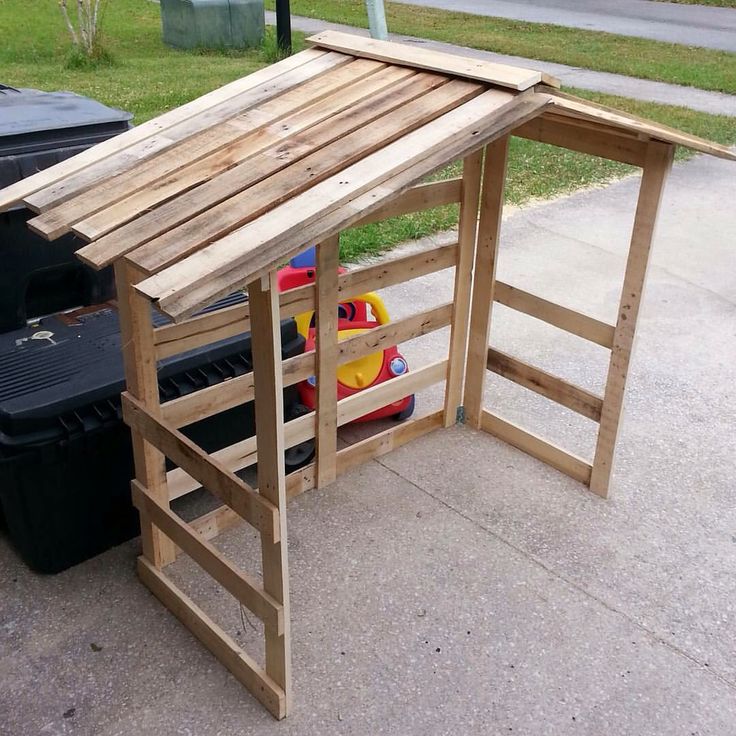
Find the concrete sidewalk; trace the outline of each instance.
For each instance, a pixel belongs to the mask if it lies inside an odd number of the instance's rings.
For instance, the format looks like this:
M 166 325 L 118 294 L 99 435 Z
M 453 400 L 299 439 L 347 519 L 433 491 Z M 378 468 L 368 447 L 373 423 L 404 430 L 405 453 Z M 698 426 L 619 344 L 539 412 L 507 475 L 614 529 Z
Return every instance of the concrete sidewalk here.
M 651 39 L 660 41 L 736 52 L 736 9 L 684 4 L 654 2 L 647 0 L 587 0 L 583 3 L 578 0 L 396 0 L 398 2 L 488 16 L 540 23 L 545 23 Z
M 734 164 L 700 157 L 676 167 L 666 196 L 633 369 L 612 497 L 604 502 L 568 478 L 492 438 L 460 426 L 432 435 L 354 471 L 324 491 L 312 491 L 290 504 L 289 538 L 293 615 L 295 700 L 294 716 L 277 724 L 136 580 L 133 568 L 138 539 L 52 578 L 31 574 L 0 536 L 0 731 L 6 736 L 53 734 L 108 736 L 230 735 L 481 736 L 492 734 L 622 736 L 733 736 L 736 719 L 736 508 L 734 504 L 736 386 L 736 211 L 730 205 L 736 173 Z M 638 185 L 633 176 L 608 187 L 515 211 L 504 224 L 500 277 L 514 284 L 609 321 L 614 317 Z M 494 318 L 494 345 L 595 391 L 600 391 L 607 352 L 499 307 Z M 592 447 L 592 424 L 498 379 L 491 381 L 487 398 L 499 412 L 585 455 Z M 239 641 L 257 638 L 233 600 L 184 558 L 172 567 L 177 581 Z M 452 298 L 451 273 L 442 272 L 385 291 L 394 318 Z M 238 564 L 251 571 L 259 557 L 257 539 L 245 528 L 223 534 L 216 543 Z M 411 362 L 436 357 L 446 345 L 447 333 L 434 333 L 404 347 Z M 420 412 L 438 403 L 432 390 L 419 396 Z
M 555 63 L 501 54 L 399 34 L 391 34 L 391 40 L 418 45 L 450 53 L 533 69 L 541 69 L 559 78 L 563 85 L 665 104 L 682 106 L 712 114 L 736 116 L 736 96 L 693 88 L 569 66 Z M 292 15 L 293 28 L 312 35 L 327 29 L 332 29 L 363 36 L 369 36 L 368 30 L 347 25 Z M 275 26 L 275 13 L 266 11 L 266 23 Z

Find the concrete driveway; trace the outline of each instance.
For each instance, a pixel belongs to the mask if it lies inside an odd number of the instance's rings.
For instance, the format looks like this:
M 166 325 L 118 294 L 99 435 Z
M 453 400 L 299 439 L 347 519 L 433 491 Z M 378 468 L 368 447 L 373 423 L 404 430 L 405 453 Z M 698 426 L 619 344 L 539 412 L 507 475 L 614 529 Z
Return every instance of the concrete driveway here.
M 53 578 L 31 574 L 0 538 L 0 732 L 7 736 L 62 734 L 106 736 L 195 734 L 409 736 L 516 734 L 541 735 L 734 736 L 736 720 L 736 391 L 736 212 L 732 206 L 736 165 L 700 157 L 676 167 L 667 193 L 642 320 L 611 499 L 605 502 L 553 470 L 488 436 L 460 427 L 433 434 L 354 471 L 326 490 L 305 494 L 290 505 L 289 530 L 296 698 L 293 716 L 277 724 L 137 581 L 133 569 L 137 539 Z M 501 278 L 604 319 L 613 319 L 638 182 L 632 177 L 610 186 L 511 213 L 504 226 Z M 597 391 L 601 386 L 606 352 L 499 308 L 495 317 L 494 345 Z M 592 448 L 592 425 L 498 380 L 490 383 L 487 399 L 500 412 L 582 453 Z M 239 640 L 251 642 L 257 635 L 229 597 L 184 558 L 173 566 L 176 579 Z M 394 317 L 451 298 L 449 274 L 441 273 L 386 292 Z M 258 558 L 257 539 L 244 528 L 221 535 L 217 544 L 244 568 Z M 437 356 L 447 336 L 439 332 L 405 346 L 410 360 Z M 419 397 L 419 410 L 430 409 L 439 397 L 433 391 Z
M 736 13 L 735 9 L 684 4 L 655 2 L 648 0 L 584 0 L 474 0 L 396 0 L 400 2 L 462 12 L 540 23 L 547 23 L 571 27 L 647 38 L 660 41 L 736 52 Z

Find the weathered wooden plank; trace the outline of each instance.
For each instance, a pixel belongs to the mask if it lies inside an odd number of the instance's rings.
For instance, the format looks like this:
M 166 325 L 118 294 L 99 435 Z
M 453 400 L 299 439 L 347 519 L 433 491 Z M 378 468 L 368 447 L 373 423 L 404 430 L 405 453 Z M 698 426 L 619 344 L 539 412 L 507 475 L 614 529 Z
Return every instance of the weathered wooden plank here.
M 251 163 L 248 174 L 235 179 L 235 194 L 228 174 L 216 178 L 210 183 L 218 188 L 218 198 L 221 203 L 143 245 L 130 256 L 143 270 L 153 273 L 185 257 L 204 245 L 274 210 L 279 204 L 312 188 L 380 148 L 480 92 L 479 86 L 463 82 L 444 83 L 442 78 L 429 75 L 417 75 L 390 88 L 383 93 L 348 111 L 341 120 L 336 116 L 299 136 L 291 137 L 278 157 L 268 156 L 266 152 Z M 255 178 L 257 182 L 247 188 L 243 186 Z M 226 177 L 225 188 L 220 186 Z
M 387 205 L 355 223 L 355 227 L 401 215 L 417 212 L 445 205 L 460 202 L 462 178 L 458 177 L 450 179 L 416 185 Z
M 729 160 L 736 160 L 736 154 L 726 146 L 714 143 L 682 131 L 599 104 L 578 98 L 556 90 L 549 90 L 555 111 L 568 115 L 579 116 L 586 119 L 598 121 L 611 126 L 618 127 L 663 141 L 683 146 Z
M 347 338 L 338 344 L 337 363 L 342 364 L 407 341 L 441 328 L 449 324 L 453 308 L 452 303 L 448 303 Z M 254 395 L 254 386 L 252 372 L 231 379 L 224 383 L 205 388 L 170 401 L 162 406 L 162 415 L 166 421 L 178 428 L 252 400 Z M 309 352 L 284 360 L 282 364 L 283 381 L 285 386 L 292 385 L 316 374 L 315 351 Z
M 334 482 L 336 475 L 337 431 L 337 406 L 338 328 L 338 298 L 339 234 L 317 245 L 316 269 L 319 276 L 316 285 L 316 361 L 316 447 L 317 486 L 321 488 Z
M 264 590 L 283 606 L 283 627 L 281 631 L 265 630 L 265 651 L 266 673 L 285 691 L 285 711 L 288 716 L 292 700 L 290 609 L 286 510 L 286 489 L 284 459 L 285 446 L 284 429 L 283 385 L 281 371 L 281 333 L 280 329 L 278 285 L 276 272 L 272 272 L 264 284 L 259 280 L 248 285 L 248 292 L 251 311 L 251 334 L 255 389 L 255 405 L 256 439 L 259 456 L 257 473 L 259 494 L 269 501 L 278 511 L 279 534 L 276 540 L 261 533 L 261 547 Z
M 389 84 L 403 72 L 406 77 L 409 70 L 386 69 L 385 65 L 367 60 L 358 60 L 337 67 L 196 136 L 142 163 L 114 179 L 117 183 L 114 197 L 96 196 L 97 202 L 91 201 L 85 203 L 90 213 L 96 208 L 97 214 L 83 215 L 84 219 L 71 219 L 73 231 L 88 240 L 94 240 L 163 202 L 204 182 L 288 137 L 335 114 L 366 94 L 374 93 Z
M 496 284 L 496 275 L 508 158 L 509 137 L 505 136 L 489 144 L 486 150 L 479 230 L 473 277 L 473 289 L 464 393 L 463 398 L 465 422 L 476 428 L 480 427 L 486 375 L 486 363 L 494 295 Z
M 177 244 L 171 242 L 173 232 L 177 233 L 177 240 L 185 241 L 188 232 L 192 238 L 197 233 L 187 224 L 195 218 L 201 227 L 220 215 L 227 223 L 228 207 L 238 207 L 246 220 L 257 215 L 259 198 L 278 191 L 278 184 L 299 184 L 298 173 L 314 171 L 305 160 L 323 147 L 334 143 L 367 125 L 384 114 L 444 83 L 444 77 L 414 74 L 408 69 L 390 68 L 378 72 L 324 101 L 265 129 L 261 134 L 244 140 L 225 153 L 235 159 L 235 165 L 222 168 L 219 154 L 202 164 L 212 163 L 217 172 L 212 176 L 200 166 L 189 167 L 161 185 L 164 194 L 171 189 L 188 189 L 192 179 L 196 184 L 203 177 L 208 179 L 189 191 L 182 191 L 170 201 L 126 224 L 78 252 L 79 257 L 97 267 L 111 258 L 113 253 L 127 252 L 145 244 L 135 258 L 145 259 L 147 253 L 167 249 L 175 259 Z M 252 201 L 253 208 L 244 199 L 247 195 Z M 149 272 L 154 267 L 144 266 Z
M 444 404 L 444 426 L 448 427 L 458 421 L 458 410 L 461 406 L 470 315 L 470 306 L 477 231 L 483 157 L 482 148 L 467 157 L 463 161 L 462 196 L 458 229 L 458 259 L 454 279 L 453 314 L 449 346 L 449 355 Z
M 179 150 L 179 143 L 198 142 L 221 139 L 218 124 L 228 121 L 287 90 L 295 87 L 307 80 L 337 66 L 350 63 L 350 58 L 343 55 L 324 56 L 290 70 L 202 112 L 198 115 L 167 129 L 162 146 L 152 146 L 152 140 L 147 140 L 145 151 L 128 150 L 117 156 L 112 156 L 28 197 L 24 200 L 31 209 L 51 216 L 51 209 L 59 214 L 56 220 L 59 224 L 67 219 L 61 214 L 67 212 L 66 205 L 71 206 L 74 197 L 85 192 L 95 197 L 97 190 L 115 192 L 115 188 L 111 189 L 121 175 L 119 190 L 124 191 L 123 183 L 131 178 L 129 174 L 121 174 L 127 168 L 141 166 L 140 159 L 153 155 L 156 161 L 161 156 L 166 157 L 165 149 L 172 148 Z M 36 220 L 39 232 L 50 237 L 55 237 L 49 227 L 41 226 L 49 221 L 42 217 Z M 127 185 L 136 187 L 135 177 Z M 75 200 L 83 204 L 86 197 Z M 147 163 L 142 166 L 144 171 L 151 164 Z
M 343 229 L 444 164 L 477 148 L 537 114 L 548 104 L 547 96 L 528 95 L 503 103 L 504 92 L 492 91 L 478 97 L 343 171 L 336 180 L 329 179 L 272 211 L 220 241 L 149 279 L 137 288 L 157 302 L 162 310 L 179 319 L 228 291 L 249 272 L 260 273 L 301 248 L 303 244 Z M 205 283 L 199 283 L 201 274 L 203 267 L 209 275 Z
M 348 423 L 387 404 L 394 402 L 444 380 L 447 364 L 446 359 L 428 365 L 338 401 L 338 426 Z M 211 457 L 232 470 L 238 470 L 255 464 L 258 460 L 256 438 L 250 438 L 212 453 Z M 286 447 L 293 446 L 313 438 L 315 434 L 315 414 L 312 412 L 287 422 L 284 426 Z M 179 468 L 168 473 L 169 490 L 172 498 L 180 496 L 198 488 L 201 484 L 187 476 L 186 472 Z
M 178 431 L 170 428 L 149 413 L 143 405 L 125 391 L 121 396 L 124 420 L 133 429 L 211 492 L 236 511 L 262 534 L 274 539 L 279 539 L 278 510 L 270 501 L 257 493 L 220 463 L 214 454 L 209 455 Z
M 481 429 L 510 444 L 520 450 L 551 466 L 578 481 L 587 485 L 590 481 L 591 471 L 591 465 L 581 458 L 568 452 L 540 437 L 490 412 L 483 410 L 481 416 Z
M 600 421 L 602 402 L 602 398 L 584 389 L 569 383 L 560 378 L 494 348 L 487 348 L 487 365 L 488 369 L 499 375 L 562 405 L 594 421 Z
M 239 647 L 237 643 L 216 624 L 187 596 L 164 575 L 143 557 L 138 557 L 137 568 L 140 578 L 151 591 L 195 637 L 211 651 L 214 655 L 277 719 L 285 717 L 285 696 L 283 691 L 262 669 L 258 664 Z
M 153 329 L 150 304 L 132 289 L 132 285 L 141 276 L 126 264 L 120 262 L 115 265 L 116 288 L 119 299 L 118 308 L 122 350 L 127 390 L 143 404 L 148 412 L 157 415 L 161 412 Z M 161 452 L 138 431 L 131 429 L 131 438 L 134 457 L 135 477 L 146 486 L 162 505 L 168 503 L 169 494 L 165 471 L 165 459 Z M 158 569 L 175 560 L 175 550 L 170 540 L 162 534 L 143 513 L 140 520 L 143 555 Z
M 622 290 L 602 406 L 599 430 L 590 485 L 592 491 L 603 497 L 607 497 L 613 465 L 616 443 L 621 423 L 626 383 L 633 351 L 637 320 L 643 296 L 652 243 L 665 184 L 671 168 L 674 156 L 674 146 L 653 141 L 649 145 L 642 178 Z
M 132 147 L 156 136 L 163 136 L 169 129 L 259 85 L 276 78 L 280 75 L 325 56 L 325 52 L 318 49 L 309 49 L 243 77 L 135 127 L 120 135 L 107 140 L 55 165 L 30 176 L 0 191 L 0 212 L 15 205 L 35 193 L 127 149 L 131 159 L 135 159 Z M 144 155 L 145 148 L 138 148 L 138 155 Z M 168 138 L 169 144 L 173 144 L 175 140 Z
M 131 483 L 133 502 L 137 509 L 145 514 L 181 549 L 187 554 L 241 603 L 263 621 L 264 625 L 278 632 L 283 631 L 283 607 L 263 589 L 255 578 L 240 570 L 227 560 L 219 551 L 200 537 L 192 528 L 169 509 L 159 504 L 141 483 L 133 479 Z
M 571 121 L 547 114 L 528 122 L 513 131 L 513 135 L 557 146 L 584 153 L 637 166 L 643 165 L 647 142 L 628 137 L 593 129 L 582 129 Z
M 521 312 L 585 339 L 610 349 L 613 343 L 614 327 L 589 316 L 559 305 L 500 281 L 496 281 L 494 297 L 496 301 L 508 307 Z
M 559 86 L 559 82 L 553 77 L 542 72 L 471 58 L 441 52 L 410 45 L 372 39 L 336 31 L 325 31 L 306 40 L 318 47 L 340 51 L 362 57 L 436 71 L 477 80 L 517 90 L 524 90 L 540 82 L 553 86 Z
M 436 411 L 429 414 L 411 419 L 351 445 L 338 451 L 337 458 L 338 476 L 357 466 L 370 460 L 384 455 L 442 426 L 443 411 Z M 212 539 L 227 530 L 242 524 L 243 520 L 228 507 L 223 505 L 190 522 L 190 526 L 205 539 Z M 315 488 L 315 465 L 311 464 L 286 476 L 288 499 L 293 498 Z

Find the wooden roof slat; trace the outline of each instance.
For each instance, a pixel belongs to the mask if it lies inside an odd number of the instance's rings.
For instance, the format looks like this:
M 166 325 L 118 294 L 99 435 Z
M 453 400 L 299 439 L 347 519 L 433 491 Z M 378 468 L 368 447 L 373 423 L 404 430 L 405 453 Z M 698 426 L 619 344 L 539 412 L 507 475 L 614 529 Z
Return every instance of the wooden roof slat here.
M 272 170 L 282 169 L 259 183 L 148 243 L 133 253 L 130 259 L 149 274 L 167 266 L 261 215 L 286 200 L 293 197 L 402 136 L 481 93 L 484 87 L 476 83 L 423 73 L 406 81 L 404 89 L 388 90 L 383 106 L 376 100 L 367 101 L 360 116 L 345 115 L 345 135 L 336 126 L 336 118 L 332 118 L 317 131 L 307 131 L 301 136 L 287 141 L 300 159 L 288 166 L 277 159 L 265 159 Z M 442 84 L 437 90 L 430 88 Z
M 307 41 L 318 47 L 396 64 L 401 64 L 480 81 L 516 90 L 525 90 L 541 82 L 553 87 L 559 87 L 559 80 L 542 72 L 437 51 L 421 47 L 378 40 L 336 31 L 325 31 L 308 38 Z
M 569 95 L 558 90 L 549 90 L 556 111 L 569 117 L 579 117 L 617 128 L 626 130 L 663 141 L 672 143 L 729 160 L 736 160 L 736 154 L 727 147 L 661 124 L 632 115 L 606 106 Z
M 168 176 L 156 181 L 155 186 L 138 191 L 93 215 L 72 225 L 72 230 L 87 240 L 98 239 L 163 202 L 191 189 L 236 166 L 260 152 L 337 113 L 415 73 L 407 68 L 392 67 L 369 60 L 357 60 L 352 64 L 342 67 L 307 84 L 319 84 L 324 95 L 300 108 L 283 98 L 295 96 L 299 89 L 281 96 L 254 111 L 260 117 L 269 114 L 273 116 L 266 125 L 254 128 L 242 136 L 234 136 L 232 143 Z M 144 242 L 134 234 L 144 231 L 145 213 L 131 231 L 123 236 L 136 242 Z M 158 209 L 163 218 L 149 217 L 150 223 L 156 230 L 144 238 L 149 239 L 162 232 L 161 224 L 165 219 L 165 213 Z M 349 83 L 343 78 L 352 69 L 352 79 Z M 281 109 L 290 111 L 288 115 L 276 115 Z M 371 69 L 363 64 L 374 65 Z
M 246 122 L 238 120 L 244 113 L 290 89 L 297 88 L 307 80 L 318 77 L 336 66 L 354 63 L 351 57 L 343 55 L 322 57 L 210 109 L 170 129 L 166 137 L 170 142 L 165 148 L 142 160 L 113 157 L 33 195 L 25 202 L 35 210 L 42 210 L 43 214 L 35 218 L 32 226 L 35 231 L 51 239 L 57 237 L 70 229 L 70 224 L 97 211 L 107 203 L 112 204 L 127 193 L 131 193 L 145 187 L 147 183 L 174 172 L 179 168 L 220 148 L 236 137 L 247 133 Z
M 406 188 L 437 168 L 481 146 L 537 114 L 549 103 L 547 96 L 530 94 L 517 96 L 500 90 L 490 90 L 401 138 L 287 202 L 269 211 L 248 225 L 140 283 L 136 288 L 158 303 L 158 307 L 178 321 L 221 294 L 249 281 L 263 268 L 271 268 L 303 245 L 330 234 L 381 205 L 402 188 Z M 370 189 L 372 199 L 357 200 Z M 398 177 L 393 183 L 384 184 Z
M 97 268 L 147 241 L 152 243 L 150 250 L 160 251 L 156 258 L 164 257 L 164 253 L 177 253 L 187 241 L 199 242 L 199 215 L 305 157 L 314 150 L 350 133 L 410 100 L 447 81 L 446 77 L 415 72 L 392 66 L 330 98 L 328 108 L 340 111 L 331 116 L 310 108 L 265 131 L 274 134 L 255 141 L 249 158 L 243 163 L 215 177 L 78 251 L 78 256 Z M 254 197 L 258 194 L 251 189 L 246 197 L 230 202 L 224 208 L 226 216 L 248 217 L 254 210 Z M 198 222 L 187 230 L 176 227 L 189 222 Z M 287 176 L 280 179 L 292 187 L 293 181 Z
M 38 191 L 112 155 L 141 143 L 154 136 L 161 134 L 174 125 L 188 119 L 206 109 L 288 71 L 325 55 L 325 50 L 308 49 L 271 66 L 258 70 L 252 74 L 232 82 L 131 129 L 123 134 L 111 138 L 53 166 L 27 177 L 0 191 L 0 211 L 18 204 L 33 193 Z

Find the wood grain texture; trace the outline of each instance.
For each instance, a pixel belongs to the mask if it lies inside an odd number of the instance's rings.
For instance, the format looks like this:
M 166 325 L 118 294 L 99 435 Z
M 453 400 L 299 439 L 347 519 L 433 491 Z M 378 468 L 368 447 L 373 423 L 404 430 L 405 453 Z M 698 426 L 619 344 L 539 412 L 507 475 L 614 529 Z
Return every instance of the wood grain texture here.
M 559 82 L 553 77 L 542 72 L 450 54 L 406 44 L 378 40 L 335 31 L 325 31 L 306 39 L 310 43 L 319 47 L 373 59 L 451 74 L 517 90 L 525 90 L 540 82 L 553 86 L 559 86 Z
M 600 425 L 594 458 L 590 486 L 592 491 L 607 498 L 617 440 L 622 418 L 625 390 L 634 344 L 637 321 L 642 300 L 652 245 L 665 184 L 671 168 L 674 156 L 674 146 L 653 141 L 649 145 L 642 177 L 620 301 L 600 419 Z
M 486 375 L 486 365 L 496 280 L 496 276 L 508 159 L 509 136 L 505 136 L 489 144 L 486 149 L 478 238 L 475 256 L 472 299 L 463 403 L 466 423 L 475 428 L 480 428 Z

